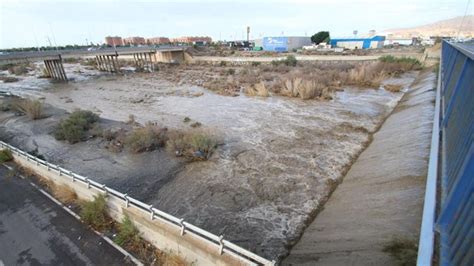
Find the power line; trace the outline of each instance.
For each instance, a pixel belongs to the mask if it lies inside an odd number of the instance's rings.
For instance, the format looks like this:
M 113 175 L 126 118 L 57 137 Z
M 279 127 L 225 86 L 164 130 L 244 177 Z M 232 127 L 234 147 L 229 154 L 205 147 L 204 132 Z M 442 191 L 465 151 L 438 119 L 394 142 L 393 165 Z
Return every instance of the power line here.
M 459 39 L 461 30 L 464 23 L 465 17 L 466 19 L 467 14 L 470 4 L 471 0 L 468 0 L 466 7 L 466 9 L 462 20 L 458 30 L 457 39 Z

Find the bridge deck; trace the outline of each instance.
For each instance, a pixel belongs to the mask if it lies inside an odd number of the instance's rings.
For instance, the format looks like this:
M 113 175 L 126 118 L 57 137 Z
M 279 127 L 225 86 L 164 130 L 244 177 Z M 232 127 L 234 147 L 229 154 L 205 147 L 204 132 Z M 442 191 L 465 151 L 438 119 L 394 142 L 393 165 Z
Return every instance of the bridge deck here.
M 21 61 L 35 61 L 57 59 L 60 54 L 62 58 L 87 57 L 99 55 L 130 55 L 138 53 L 172 52 L 183 51 L 187 48 L 183 46 L 179 47 L 162 47 L 158 48 L 146 47 L 125 47 L 113 49 L 115 48 L 98 49 L 93 51 L 83 50 L 69 50 L 47 51 L 42 51 L 22 52 L 0 55 L 0 64 L 14 63 Z

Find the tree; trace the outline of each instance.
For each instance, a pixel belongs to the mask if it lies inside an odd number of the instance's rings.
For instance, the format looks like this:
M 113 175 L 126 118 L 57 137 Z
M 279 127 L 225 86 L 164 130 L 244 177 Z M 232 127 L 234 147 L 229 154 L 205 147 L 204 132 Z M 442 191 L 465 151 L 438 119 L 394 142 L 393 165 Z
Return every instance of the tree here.
M 322 42 L 329 42 L 330 38 L 330 35 L 328 31 L 321 31 L 311 36 L 311 41 L 316 44 L 318 44 Z

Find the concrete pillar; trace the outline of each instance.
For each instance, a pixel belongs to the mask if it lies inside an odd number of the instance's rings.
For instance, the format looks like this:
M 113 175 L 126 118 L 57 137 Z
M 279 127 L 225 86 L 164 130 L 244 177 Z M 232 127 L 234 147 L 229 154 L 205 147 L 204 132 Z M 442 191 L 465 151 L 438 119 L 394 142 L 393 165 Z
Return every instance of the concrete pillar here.
M 137 57 L 137 56 L 134 52 L 133 56 L 135 64 L 135 66 L 138 66 Z
M 100 55 L 97 55 L 97 66 L 101 72 L 102 70 L 103 72 L 102 63 L 102 58 L 101 60 Z
M 96 58 L 96 61 L 97 69 L 100 70 L 100 64 L 98 56 L 96 54 L 95 60 Z
M 107 66 L 105 61 L 105 57 L 102 55 L 101 54 L 102 69 L 103 71 L 107 71 Z
M 143 53 L 144 60 L 144 64 L 148 71 L 150 70 L 148 65 L 148 61 L 147 58 L 146 53 Z
M 67 78 L 64 68 L 62 61 L 62 59 L 61 55 L 59 55 L 59 59 L 57 60 L 60 73 L 61 73 L 62 80 L 67 81 Z
M 112 60 L 113 66 L 115 73 L 118 73 L 119 72 L 118 61 L 118 55 L 114 55 L 113 57 L 112 55 Z
M 53 74 L 53 79 L 58 79 L 59 77 L 57 70 L 56 63 L 55 65 L 55 60 L 50 60 L 50 63 Z
M 143 54 L 141 53 L 139 53 L 139 55 L 140 61 L 139 59 L 140 63 L 140 65 L 143 69 L 145 67 L 143 59 Z
M 104 60 L 107 73 L 108 72 L 110 72 L 110 68 L 109 64 L 108 57 L 107 55 L 104 55 Z
M 45 70 L 46 68 L 47 76 L 50 78 L 52 78 L 52 74 L 49 64 L 49 60 L 44 60 Z

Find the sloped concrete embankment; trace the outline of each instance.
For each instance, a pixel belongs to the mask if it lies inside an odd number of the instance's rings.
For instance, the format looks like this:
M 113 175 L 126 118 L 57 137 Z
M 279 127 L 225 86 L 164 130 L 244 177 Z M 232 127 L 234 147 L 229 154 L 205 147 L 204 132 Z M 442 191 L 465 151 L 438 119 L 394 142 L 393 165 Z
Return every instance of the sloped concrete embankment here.
M 432 72 L 423 72 L 413 86 L 403 97 L 392 113 L 373 136 L 373 141 L 359 157 L 348 172 L 343 181 L 334 192 L 321 212 L 305 231 L 301 239 L 293 248 L 289 256 L 283 261 L 282 265 L 393 265 L 397 262 L 387 253 L 383 252 L 383 247 L 396 237 L 418 238 L 421 219 L 429 152 L 435 94 L 434 88 L 436 77 Z

